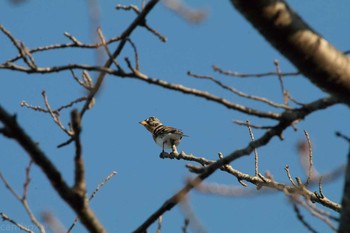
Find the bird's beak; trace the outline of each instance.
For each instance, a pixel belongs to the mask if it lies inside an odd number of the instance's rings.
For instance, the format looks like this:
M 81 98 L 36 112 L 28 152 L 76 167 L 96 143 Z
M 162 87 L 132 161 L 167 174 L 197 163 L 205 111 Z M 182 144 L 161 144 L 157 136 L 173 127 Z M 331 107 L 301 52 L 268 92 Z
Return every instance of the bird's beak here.
M 142 125 L 144 126 L 147 125 L 146 121 L 142 121 L 138 123 Z

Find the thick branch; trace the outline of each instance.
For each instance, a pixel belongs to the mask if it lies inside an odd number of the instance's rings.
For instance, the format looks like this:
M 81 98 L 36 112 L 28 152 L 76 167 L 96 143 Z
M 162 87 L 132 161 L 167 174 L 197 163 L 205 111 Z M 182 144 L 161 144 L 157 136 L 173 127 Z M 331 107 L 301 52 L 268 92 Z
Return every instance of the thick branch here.
M 231 2 L 269 42 L 293 63 L 297 68 L 304 75 L 320 88 L 338 97 L 343 101 L 350 105 L 350 58 L 339 51 L 307 25 L 283 0 L 231 0 Z
M 53 164 L 48 158 L 45 154 L 31 138 L 26 133 L 18 124 L 15 117 L 7 113 L 0 105 L 0 120 L 4 125 L 11 137 L 18 142 L 21 146 L 28 154 L 31 158 L 42 170 L 49 180 L 51 184 L 59 195 L 66 201 L 77 214 L 82 222 L 85 226 L 90 232 L 100 233 L 105 231 L 103 227 L 95 216 L 93 212 L 87 204 L 87 198 L 84 197 L 70 188 L 63 179 L 60 173 Z

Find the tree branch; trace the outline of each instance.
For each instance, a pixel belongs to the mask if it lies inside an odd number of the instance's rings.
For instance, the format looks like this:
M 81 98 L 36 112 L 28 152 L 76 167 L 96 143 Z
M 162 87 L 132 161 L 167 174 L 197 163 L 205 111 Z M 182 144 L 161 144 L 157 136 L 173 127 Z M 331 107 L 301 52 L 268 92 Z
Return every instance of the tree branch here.
M 60 173 L 46 155 L 22 128 L 18 124 L 15 117 L 7 113 L 0 105 L 0 120 L 4 125 L 4 126 L 11 135 L 13 139 L 17 141 L 20 146 L 24 149 L 35 163 L 39 166 L 50 182 L 53 187 L 63 200 L 65 200 L 77 214 L 82 222 L 85 226 L 90 232 L 99 233 L 105 232 L 103 227 L 91 209 L 87 204 L 87 198 L 83 197 L 77 193 L 67 185 Z
M 295 121 L 302 119 L 312 112 L 322 109 L 326 108 L 334 104 L 338 101 L 335 97 L 328 97 L 313 102 L 293 111 L 288 110 L 282 113 L 283 118 L 277 125 L 273 127 L 262 136 L 258 139 L 249 143 L 245 148 L 239 149 L 220 159 L 215 162 L 204 168 L 204 171 L 181 189 L 171 197 L 164 202 L 161 207 L 152 214 L 133 232 L 136 233 L 141 233 L 145 232 L 148 227 L 162 215 L 167 211 L 171 210 L 175 206 L 185 197 L 187 193 L 204 180 L 210 176 L 218 169 L 225 165 L 230 163 L 235 160 L 243 156 L 246 156 L 253 152 L 255 148 L 257 148 L 266 145 L 273 137 L 281 135 L 281 133 Z
M 338 97 L 343 101 L 350 105 L 350 58 L 339 51 L 323 38 L 319 35 L 296 14 L 283 0 L 231 0 L 231 2 L 242 15 L 278 50 L 291 62 L 295 65 L 298 70 L 320 88 Z

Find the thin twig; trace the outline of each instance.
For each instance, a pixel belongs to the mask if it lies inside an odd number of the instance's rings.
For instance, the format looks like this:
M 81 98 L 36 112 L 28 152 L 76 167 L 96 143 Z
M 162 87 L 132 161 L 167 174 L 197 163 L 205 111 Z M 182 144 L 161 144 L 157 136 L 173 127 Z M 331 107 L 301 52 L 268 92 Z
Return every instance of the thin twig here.
M 319 181 L 319 190 L 320 198 L 324 198 L 325 197 L 323 193 L 322 182 L 323 176 L 320 176 Z
M 136 45 L 134 43 L 129 37 L 127 40 L 130 44 L 133 49 L 134 53 L 135 61 L 135 68 L 136 70 L 140 70 L 139 57 Z
M 272 128 L 274 126 L 262 126 L 251 124 L 250 123 L 250 127 L 256 129 L 261 129 L 268 130 Z M 243 121 L 238 120 L 234 120 L 233 123 L 238 124 L 236 125 L 247 126 L 247 123 Z
M 27 196 L 29 186 L 31 178 L 30 180 L 30 173 L 33 162 L 33 160 L 30 160 L 29 164 L 28 165 L 25 170 L 25 172 L 26 170 L 25 175 L 26 173 L 25 178 L 26 176 L 25 181 L 23 187 L 23 191 L 22 198 L 26 198 Z
M 250 99 L 264 103 L 276 108 L 287 109 L 292 109 L 292 108 L 284 104 L 282 104 L 276 103 L 270 100 L 263 97 L 251 95 L 247 94 L 236 89 L 232 87 L 228 86 L 223 83 L 219 81 L 213 77 L 205 75 L 201 75 L 195 74 L 190 71 L 188 71 L 187 74 L 188 75 L 195 78 L 204 79 L 210 80 L 222 88 L 227 90 L 237 95 L 245 98 Z
M 117 59 L 114 59 L 112 54 L 108 47 L 108 43 L 107 45 L 106 40 L 103 34 L 101 27 L 98 27 L 97 31 L 98 33 L 98 35 L 103 46 L 109 58 L 112 59 L 113 63 L 116 67 L 118 70 L 122 70 L 120 66 L 116 60 Z
M 2 174 L 0 171 L 0 178 L 5 185 L 5 186 L 11 193 L 23 206 L 29 217 L 31 221 L 38 229 L 41 233 L 45 233 L 46 232 L 44 227 L 37 219 L 31 210 L 31 209 L 27 201 L 27 194 L 30 181 L 30 176 L 29 176 L 32 163 L 32 159 L 26 169 L 26 176 L 25 181 L 23 187 L 23 196 L 21 196 L 13 189 L 9 183 Z
M 34 60 L 30 54 L 30 51 L 27 50 L 25 46 L 22 42 L 18 42 L 12 34 L 6 29 L 1 25 L 0 26 L 0 30 L 9 38 L 12 43 L 16 48 L 17 49 L 20 56 L 23 60 L 31 69 L 35 69 L 36 67 Z M 30 60 L 27 59 L 27 55 L 29 54 Z M 6 61 L 5 63 L 7 63 Z
M 71 136 L 73 135 L 72 132 L 68 131 L 64 126 L 60 120 L 59 117 L 59 115 L 52 110 L 49 104 L 49 102 L 45 91 L 42 91 L 42 97 L 43 95 L 45 105 L 52 118 L 57 125 L 68 135 Z
M 306 186 L 309 185 L 309 184 L 313 177 L 312 178 L 313 173 L 312 175 L 313 169 L 313 161 L 312 146 L 308 132 L 305 130 L 304 129 L 304 133 L 307 140 L 309 151 L 308 149 L 309 155 L 309 161 L 308 176 L 306 181 L 304 185 Z
M 253 149 L 254 153 L 255 169 L 255 176 L 258 176 L 259 172 L 258 165 L 258 153 L 256 148 Z M 251 138 L 252 142 L 254 142 L 255 138 L 254 140 L 254 136 L 252 130 L 250 126 L 250 122 L 247 120 L 246 122 L 248 130 L 249 130 L 249 134 Z
M 274 59 L 274 64 L 276 68 L 276 72 L 278 77 L 282 92 L 284 104 L 287 106 L 288 106 L 288 91 L 285 89 L 284 84 L 283 82 L 281 73 L 279 65 L 279 61 L 276 59 L 275 61 Z
M 142 11 L 121 35 L 121 41 L 112 55 L 107 61 L 104 65 L 103 67 L 108 68 L 112 65 L 114 60 L 119 56 L 126 42 L 127 38 L 129 38 L 132 33 L 141 23 L 145 21 L 145 19 L 148 14 L 159 1 L 160 0 L 150 0 L 145 6 L 143 10 Z M 102 71 L 99 75 L 96 82 L 95 87 L 91 90 L 89 94 L 86 102 L 80 113 L 82 118 L 84 114 L 89 108 L 90 103 L 97 93 L 102 85 L 104 79 L 107 73 Z
M 286 174 L 287 172 L 287 176 L 289 180 L 293 186 L 297 187 L 297 186 L 292 177 L 290 173 L 289 165 L 286 165 L 285 168 Z
M 339 137 L 345 140 L 349 143 L 350 143 L 350 137 L 347 136 L 338 131 L 337 130 L 335 134 L 338 138 Z
M 75 104 L 85 101 L 87 97 L 81 97 L 77 99 L 72 101 L 69 103 L 58 108 L 54 110 L 51 111 L 56 114 L 63 110 L 71 107 Z M 25 107 L 33 110 L 36 111 L 47 113 L 50 113 L 50 111 L 40 106 L 35 106 L 31 105 L 25 101 L 21 101 L 20 105 L 23 107 Z
M 273 112 L 265 112 L 261 111 L 241 105 L 228 101 L 228 100 L 210 93 L 196 89 L 187 87 L 181 85 L 169 83 L 165 81 L 149 77 L 132 67 L 130 60 L 128 58 L 124 58 L 129 68 L 133 72 L 131 75 L 127 75 L 131 78 L 134 78 L 142 81 L 169 89 L 196 96 L 218 103 L 230 109 L 232 109 L 251 115 L 264 118 L 268 118 L 272 119 L 277 120 L 281 119 L 281 114 Z
M 246 78 L 255 77 L 257 78 L 271 76 L 275 76 L 279 74 L 276 72 L 271 72 L 252 74 L 235 72 L 231 71 L 225 71 L 215 65 L 212 66 L 213 70 L 225 75 L 242 78 Z M 281 76 L 285 77 L 292 76 L 296 76 L 302 74 L 299 72 L 291 72 L 287 73 L 280 73 Z
M 29 233 L 33 233 L 35 232 L 18 223 L 14 220 L 5 214 L 1 212 L 0 213 L 0 217 L 1 217 L 3 221 L 7 221 L 11 223 L 17 227 L 21 230 Z
M 95 189 L 93 193 L 90 195 L 89 200 L 90 202 L 93 199 L 102 186 L 106 184 L 111 178 L 117 174 L 118 173 L 114 171 L 111 173 L 99 184 L 98 185 Z M 79 219 L 78 216 L 76 216 L 73 222 L 67 231 L 67 233 L 70 233 L 74 227 L 77 223 Z

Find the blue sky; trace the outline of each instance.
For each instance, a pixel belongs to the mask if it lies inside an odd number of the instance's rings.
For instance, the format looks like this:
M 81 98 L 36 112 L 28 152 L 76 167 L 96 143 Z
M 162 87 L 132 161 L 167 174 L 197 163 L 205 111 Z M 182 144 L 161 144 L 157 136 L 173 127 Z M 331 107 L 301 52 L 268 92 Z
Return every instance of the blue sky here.
M 211 159 L 217 159 L 217 152 L 225 154 L 246 146 L 250 139 L 246 128 L 232 124 L 232 120 L 249 120 L 253 123 L 269 125 L 273 122 L 241 114 L 200 98 L 164 89 L 135 80 L 129 80 L 108 76 L 97 98 L 95 107 L 84 116 L 82 138 L 89 194 L 112 170 L 119 173 L 98 192 L 91 204 L 97 215 L 109 232 L 131 232 L 139 225 L 168 198 L 184 185 L 185 178 L 191 175 L 184 166 L 188 162 L 173 160 L 162 160 L 158 156 L 162 149 L 153 142 L 150 134 L 138 122 L 150 116 L 157 116 L 165 124 L 180 128 L 190 137 L 184 138 L 178 149 Z M 140 27 L 131 37 L 138 48 L 142 72 L 152 77 L 207 91 L 239 103 L 265 110 L 266 106 L 239 98 L 206 81 L 191 78 L 186 75 L 187 70 L 200 74 L 211 75 L 244 92 L 262 96 L 281 102 L 282 98 L 277 77 L 242 79 L 220 76 L 210 68 L 214 64 L 224 69 L 250 73 L 274 71 L 273 59 L 278 59 L 283 72 L 295 71 L 294 67 L 264 40 L 227 1 L 186 1 L 191 6 L 205 9 L 209 15 L 201 24 L 190 24 L 160 4 L 149 14 L 148 23 L 168 38 L 166 44 Z M 18 73 L 0 70 L 0 104 L 12 113 L 16 113 L 21 124 L 59 169 L 70 184 L 73 180 L 73 144 L 58 150 L 56 146 L 67 139 L 66 135 L 57 127 L 48 115 L 20 107 L 22 99 L 31 104 L 45 106 L 40 93 L 45 90 L 53 109 L 87 93 L 73 80 L 69 72 L 47 75 Z M 287 199 L 281 193 L 252 197 L 224 197 L 208 195 L 195 191 L 190 193 L 189 199 L 194 211 L 208 232 L 307 232 L 296 217 Z M 346 161 L 347 144 L 333 135 L 335 131 L 349 132 L 349 108 L 340 105 L 312 115 L 297 125 L 298 131 L 286 129 L 284 142 L 275 139 L 266 147 L 259 149 L 260 159 L 260 171 L 270 171 L 277 181 L 288 182 L 283 167 L 289 163 L 293 175 L 305 177 L 297 156 L 296 143 L 304 137 L 303 128 L 309 132 L 313 146 L 314 163 L 319 172 L 328 172 Z M 92 42 L 92 36 L 86 1 L 29 1 L 15 6 L 6 1 L 0 1 L 0 23 L 29 48 L 45 45 L 69 42 L 63 33 L 68 32 L 84 42 Z M 348 11 L 350 4 L 345 0 L 333 1 L 290 1 L 291 6 L 317 31 L 341 51 L 348 50 L 349 33 L 347 29 L 350 18 Z M 67 228 L 76 216 L 54 191 L 51 186 L 38 168 L 34 166 L 28 197 L 32 210 L 39 216 L 44 211 L 51 211 Z M 0 136 L 1 157 L 0 171 L 21 194 L 24 178 L 24 170 L 29 161 L 27 155 L 13 142 Z M 134 16 L 132 12 L 115 11 L 115 5 L 132 3 L 140 6 L 140 1 L 100 1 L 101 27 L 106 37 L 116 36 L 130 23 Z M 96 64 L 96 54 L 91 51 L 73 49 L 38 55 L 34 58 L 40 66 L 51 66 L 72 63 Z M 303 102 L 308 102 L 326 95 L 302 76 L 285 78 L 285 85 L 292 96 Z M 30 225 L 27 215 L 18 202 L 0 185 L 1 201 L 0 210 L 25 225 Z M 180 208 L 177 207 L 163 216 L 163 232 L 181 232 L 184 218 Z M 339 179 L 333 183 L 324 185 L 324 193 L 332 200 L 340 202 L 343 180 Z M 11 43 L 1 33 L 0 38 L 0 62 L 18 54 Z M 251 156 L 233 162 L 233 167 L 250 174 L 254 174 L 254 162 Z M 218 171 L 207 181 L 229 185 L 239 186 L 235 178 Z M 332 232 L 327 226 L 304 212 L 307 219 L 319 232 Z M 132 50 L 128 46 L 120 58 L 132 57 Z M 69 121 L 69 110 L 60 115 L 66 126 Z M 84 228 L 79 223 L 74 232 L 83 232 Z M 255 139 L 263 132 L 254 130 Z M 155 232 L 154 224 L 148 232 Z M 1 222 L 0 227 L 8 223 Z

